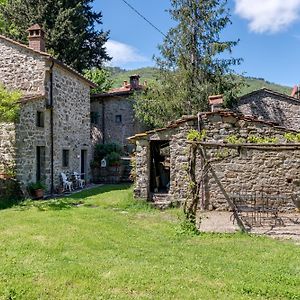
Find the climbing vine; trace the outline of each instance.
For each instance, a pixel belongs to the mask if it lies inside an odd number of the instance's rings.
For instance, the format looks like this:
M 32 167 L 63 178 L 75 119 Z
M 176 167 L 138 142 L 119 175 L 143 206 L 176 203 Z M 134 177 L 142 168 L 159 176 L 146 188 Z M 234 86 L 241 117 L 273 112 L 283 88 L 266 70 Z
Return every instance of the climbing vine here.
M 204 140 L 207 134 L 207 131 L 205 130 L 200 131 L 193 129 L 191 130 L 190 130 L 187 136 L 188 141 L 195 141 L 200 142 Z

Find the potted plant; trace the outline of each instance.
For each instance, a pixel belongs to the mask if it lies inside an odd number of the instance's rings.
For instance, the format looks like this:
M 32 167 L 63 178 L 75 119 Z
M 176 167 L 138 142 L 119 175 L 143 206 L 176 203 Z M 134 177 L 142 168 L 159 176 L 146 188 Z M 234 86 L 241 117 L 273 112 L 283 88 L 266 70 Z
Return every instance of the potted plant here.
M 46 188 L 45 184 L 43 182 L 39 181 L 38 181 L 34 183 L 30 183 L 28 186 L 28 190 L 31 196 L 35 199 L 42 199 L 44 196 L 44 191 Z

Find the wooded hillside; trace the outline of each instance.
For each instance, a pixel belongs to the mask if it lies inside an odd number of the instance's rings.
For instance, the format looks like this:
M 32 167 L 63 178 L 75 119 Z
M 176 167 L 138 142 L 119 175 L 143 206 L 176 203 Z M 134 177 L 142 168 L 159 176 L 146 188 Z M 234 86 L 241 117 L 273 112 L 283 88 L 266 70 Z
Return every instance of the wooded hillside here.
M 150 82 L 154 80 L 157 73 L 157 69 L 151 67 L 141 68 L 128 71 L 117 67 L 109 68 L 112 74 L 112 78 L 114 82 L 113 87 L 120 87 L 124 80 L 129 80 L 129 76 L 135 74 L 139 74 L 141 77 L 141 84 L 145 81 Z M 291 95 L 292 87 L 285 86 L 278 84 L 270 82 L 262 78 L 244 77 L 246 85 L 242 90 L 241 95 L 243 95 L 255 90 L 259 89 L 263 87 L 289 95 Z

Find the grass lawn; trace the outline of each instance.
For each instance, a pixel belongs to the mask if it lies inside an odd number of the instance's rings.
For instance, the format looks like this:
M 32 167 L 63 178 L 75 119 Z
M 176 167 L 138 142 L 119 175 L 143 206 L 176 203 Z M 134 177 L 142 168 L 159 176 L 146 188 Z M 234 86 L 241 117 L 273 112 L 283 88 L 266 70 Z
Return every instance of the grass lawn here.
M 288 242 L 282 242 L 262 237 L 253 237 L 241 234 L 227 235 L 202 234 L 197 236 L 184 231 L 179 216 L 181 211 L 174 209 L 162 212 L 149 208 L 145 203 L 133 201 L 131 188 L 126 185 L 102 187 L 87 191 L 60 200 L 28 202 L 0 212 L 0 299 L 295 299 L 300 299 L 300 247 Z

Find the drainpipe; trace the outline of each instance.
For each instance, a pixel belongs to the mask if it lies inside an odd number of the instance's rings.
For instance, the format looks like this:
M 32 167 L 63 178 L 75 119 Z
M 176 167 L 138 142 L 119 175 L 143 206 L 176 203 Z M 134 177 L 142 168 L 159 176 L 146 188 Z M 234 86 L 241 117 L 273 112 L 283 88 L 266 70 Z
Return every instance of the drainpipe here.
M 51 172 L 51 197 L 54 193 L 54 131 L 53 112 L 53 72 L 54 62 L 52 59 L 52 63 L 50 69 L 50 81 L 49 102 L 48 107 L 50 110 L 50 154 Z
M 105 118 L 104 120 L 105 116 L 105 103 L 103 99 L 102 101 L 102 132 L 103 136 L 102 143 L 105 144 Z

